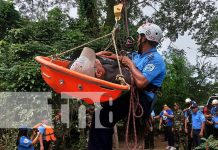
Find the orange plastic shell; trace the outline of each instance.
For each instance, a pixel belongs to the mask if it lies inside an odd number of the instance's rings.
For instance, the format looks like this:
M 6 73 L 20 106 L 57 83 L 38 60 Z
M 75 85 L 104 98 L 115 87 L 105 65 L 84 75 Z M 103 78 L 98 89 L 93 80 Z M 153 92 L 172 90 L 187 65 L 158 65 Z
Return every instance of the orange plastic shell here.
M 103 102 L 117 99 L 124 92 L 129 90 L 129 86 L 127 85 L 121 85 L 113 83 L 103 80 L 97 78 L 91 77 L 87 75 L 76 72 L 67 68 L 70 62 L 66 60 L 56 59 L 49 58 L 49 57 L 38 56 L 34 59 L 41 64 L 41 73 L 44 80 L 55 92 L 60 93 L 64 93 L 67 95 L 77 98 L 82 99 L 89 104 L 93 104 L 95 102 Z

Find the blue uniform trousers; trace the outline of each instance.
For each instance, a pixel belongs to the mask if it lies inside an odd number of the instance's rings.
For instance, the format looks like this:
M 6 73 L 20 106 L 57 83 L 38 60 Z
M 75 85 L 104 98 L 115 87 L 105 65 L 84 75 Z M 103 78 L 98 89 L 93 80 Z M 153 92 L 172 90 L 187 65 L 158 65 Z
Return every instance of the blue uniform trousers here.
M 199 146 L 201 142 L 199 134 L 200 134 L 201 129 L 193 129 L 193 143 L 194 147 L 195 147 Z

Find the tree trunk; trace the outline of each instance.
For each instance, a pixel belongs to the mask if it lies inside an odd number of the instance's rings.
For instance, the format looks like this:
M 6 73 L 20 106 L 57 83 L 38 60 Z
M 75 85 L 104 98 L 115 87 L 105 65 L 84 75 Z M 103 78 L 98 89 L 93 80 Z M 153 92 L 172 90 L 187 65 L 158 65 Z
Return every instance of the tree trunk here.
M 114 0 L 106 0 L 106 15 L 107 13 L 105 24 L 110 27 L 113 27 L 115 23 L 115 21 L 114 16 L 115 18 L 114 13 L 114 6 L 116 3 L 116 1 Z
M 99 30 L 98 15 L 97 10 L 98 10 L 97 5 L 97 0 L 91 0 L 88 2 L 85 0 L 77 0 L 78 6 L 78 12 L 79 18 L 87 22 L 87 28 L 92 29 L 92 33 L 96 36 L 96 32 L 97 34 Z

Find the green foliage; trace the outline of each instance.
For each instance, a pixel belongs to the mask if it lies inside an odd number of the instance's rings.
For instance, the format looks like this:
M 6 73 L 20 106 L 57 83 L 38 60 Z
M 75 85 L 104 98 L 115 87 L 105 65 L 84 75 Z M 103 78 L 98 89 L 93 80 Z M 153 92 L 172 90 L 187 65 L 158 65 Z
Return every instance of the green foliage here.
M 218 150 L 218 140 L 213 137 L 213 135 L 212 135 L 207 139 L 203 138 L 202 140 L 205 142 L 203 143 L 199 146 L 194 149 L 196 150 L 203 150 L 207 149 L 212 150 Z
M 0 0 L 0 91 L 52 91 L 46 84 L 41 77 L 39 64 L 34 61 L 35 56 L 47 56 L 59 53 L 87 42 L 95 38 L 110 33 L 114 25 L 113 5 L 117 2 L 114 0 L 92 0 L 88 2 L 85 0 L 67 1 L 48 1 L 40 0 L 36 1 L 28 0 L 24 2 L 19 0 L 12 0 L 18 8 L 19 12 L 15 10 L 13 4 L 7 1 Z M 164 35 L 174 41 L 181 35 L 188 31 L 200 46 L 199 50 L 205 55 L 209 55 L 216 56 L 217 52 L 217 11 L 214 6 L 213 1 L 205 0 L 206 1 L 198 0 L 193 1 L 181 0 L 154 0 L 146 1 L 132 0 L 127 2 L 127 11 L 130 34 L 137 38 L 136 28 L 135 24 L 143 18 L 142 9 L 156 5 L 160 6 L 151 17 L 154 21 L 162 27 L 166 34 Z M 183 102 L 186 97 L 192 97 L 199 103 L 205 103 L 208 96 L 217 92 L 218 77 L 217 66 L 213 66 L 212 64 L 199 61 L 196 66 L 189 65 L 185 57 L 184 51 L 172 47 L 168 54 L 165 55 L 167 67 L 167 75 L 162 88 L 162 101 L 158 102 L 160 110 L 163 103 L 171 104 L 175 101 Z M 81 149 L 85 144 L 85 135 L 77 131 L 78 119 L 77 113 L 78 104 L 74 103 L 69 107 L 72 112 L 70 126 L 74 134 L 81 134 L 70 141 L 69 146 L 73 143 L 74 149 Z M 16 130 L 8 130 L 6 131 L 0 131 L 3 135 L 0 143 L 0 150 L 3 143 L 4 149 L 15 147 L 14 142 L 9 143 L 1 142 L 5 140 L 15 139 Z M 118 48 L 124 48 L 123 41 L 126 37 L 125 24 L 124 15 L 120 22 L 120 29 L 117 35 Z M 105 39 L 89 45 L 87 45 L 97 51 L 103 50 L 111 40 Z M 78 10 L 79 18 L 70 18 L 67 13 L 72 5 L 77 4 Z M 80 54 L 82 48 L 62 57 L 66 58 L 72 55 L 74 59 Z M 60 98 L 54 98 L 51 102 L 60 106 L 61 102 Z M 113 45 L 109 48 L 113 52 Z M 66 10 L 62 4 L 65 4 Z M 67 137 L 71 137 L 70 133 Z M 80 137 L 80 141 L 76 139 Z M 206 100 L 204 102 L 199 100 Z
M 195 100 L 200 102 L 201 104 L 205 104 L 205 103 L 209 96 L 217 92 L 217 81 L 218 71 L 218 67 L 210 62 L 206 62 L 203 60 L 200 61 L 198 58 L 197 65 L 195 66 L 193 66 L 194 74 L 189 80 L 189 84 L 190 96 L 192 96 Z M 196 88 L 197 86 L 197 90 Z
M 198 61 L 197 65 L 195 66 L 191 66 L 188 62 L 184 55 L 184 51 L 172 48 L 169 48 L 169 53 L 165 54 L 165 58 L 167 66 L 167 72 L 166 77 L 162 86 L 162 97 L 158 98 L 162 100 L 158 105 L 159 110 L 163 109 L 162 108 L 162 105 L 166 103 L 170 105 L 171 105 L 175 102 L 180 102 L 183 106 L 184 99 L 188 97 L 190 97 L 196 101 L 199 105 L 205 105 L 208 98 L 211 95 L 217 91 L 217 85 L 216 78 L 218 74 L 217 67 L 217 66 L 211 64 L 211 62 Z
M 178 35 L 184 35 L 185 31 L 190 31 L 190 34 L 192 31 L 196 31 L 200 30 L 196 36 L 202 36 L 205 34 L 205 30 L 206 30 L 211 27 L 207 25 L 209 20 L 210 20 L 211 16 L 216 16 L 216 12 L 215 2 L 210 0 L 201 1 L 201 0 L 190 1 L 184 0 L 162 0 L 164 1 L 160 1 L 161 6 L 159 11 L 155 13 L 157 23 L 161 25 L 164 29 L 167 29 L 167 34 L 166 36 L 170 38 L 173 42 L 174 41 L 178 38 Z M 197 18 L 202 18 L 200 19 Z
M 90 0 L 87 4 L 87 1 L 85 0 L 76 0 L 78 4 L 78 12 L 80 20 L 85 24 L 86 24 L 86 29 L 89 29 L 85 31 L 87 32 L 85 33 L 87 33 L 94 37 L 97 37 L 98 34 L 95 33 L 98 33 L 99 29 L 98 14 L 97 9 L 98 11 L 97 4 L 97 0 Z
M 20 16 L 18 11 L 16 11 L 13 4 L 9 2 L 2 0 L 0 0 L 0 41 L 6 34 L 7 30 L 9 30 L 15 27 L 18 27 L 20 19 Z
M 1 57 L 0 64 L 1 74 L 0 78 L 1 82 L 0 87 L 8 91 L 44 91 L 48 90 L 48 88 L 43 81 L 41 77 L 39 65 L 34 61 L 34 57 L 38 55 L 47 54 L 44 52 L 48 51 L 49 47 L 47 46 L 43 46 L 43 45 L 36 42 L 23 44 L 11 44 L 5 41 L 1 41 L 0 44 L 0 59 Z
M 207 24 L 204 24 L 205 28 L 204 30 L 200 30 L 192 37 L 197 40 L 197 41 L 200 46 L 199 51 L 202 52 L 203 55 L 209 56 L 213 56 L 217 57 L 218 55 L 218 48 L 217 44 L 218 32 L 218 16 L 217 18 L 218 12 L 217 14 L 213 16 L 209 19 Z
M 16 141 L 18 132 L 17 129 L 0 129 L 0 135 L 1 133 L 0 142 L 0 149 L 11 150 L 15 150 L 16 148 Z
M 54 8 L 57 7 L 64 13 L 65 13 L 69 12 L 72 7 L 75 7 L 75 1 L 70 0 L 58 1 L 54 1 L 36 0 L 38 1 L 28 0 L 23 1 L 17 0 L 12 0 L 14 4 L 18 7 L 19 11 L 23 17 L 27 18 L 31 20 L 38 20 L 45 19 L 47 16 L 48 11 L 49 13 L 50 8 Z
M 189 89 L 188 90 L 189 85 L 188 81 L 191 76 L 193 73 L 185 57 L 184 56 L 184 52 L 185 51 L 171 48 L 169 53 L 165 55 L 167 67 L 167 72 L 166 77 L 163 84 L 162 89 L 162 93 L 163 93 L 162 97 L 159 98 L 165 101 L 161 101 L 159 108 L 161 109 L 163 104 L 166 103 L 170 105 L 174 103 L 175 102 L 182 102 L 185 98 L 186 97 L 190 96 Z

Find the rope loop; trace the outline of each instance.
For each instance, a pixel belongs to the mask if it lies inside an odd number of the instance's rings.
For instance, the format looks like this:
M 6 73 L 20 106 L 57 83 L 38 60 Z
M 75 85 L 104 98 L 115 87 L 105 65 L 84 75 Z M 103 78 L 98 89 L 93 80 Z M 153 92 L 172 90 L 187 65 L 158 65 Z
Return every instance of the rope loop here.
M 117 74 L 116 79 L 116 81 L 119 81 L 121 85 L 128 85 L 125 80 L 123 75 L 119 74 Z
M 128 120 L 127 119 L 126 133 L 125 137 L 126 145 L 128 150 L 137 150 L 138 139 L 137 138 L 137 132 L 136 128 L 135 119 L 138 118 L 142 117 L 142 116 L 144 113 L 144 111 L 139 101 L 139 94 L 137 89 L 134 83 L 133 77 L 131 75 L 131 86 L 130 91 L 131 91 L 129 107 Z M 134 144 L 132 148 L 130 148 L 129 141 L 129 130 L 130 118 L 132 117 L 133 126 L 134 138 Z M 138 115 L 136 114 L 138 107 L 141 113 Z

